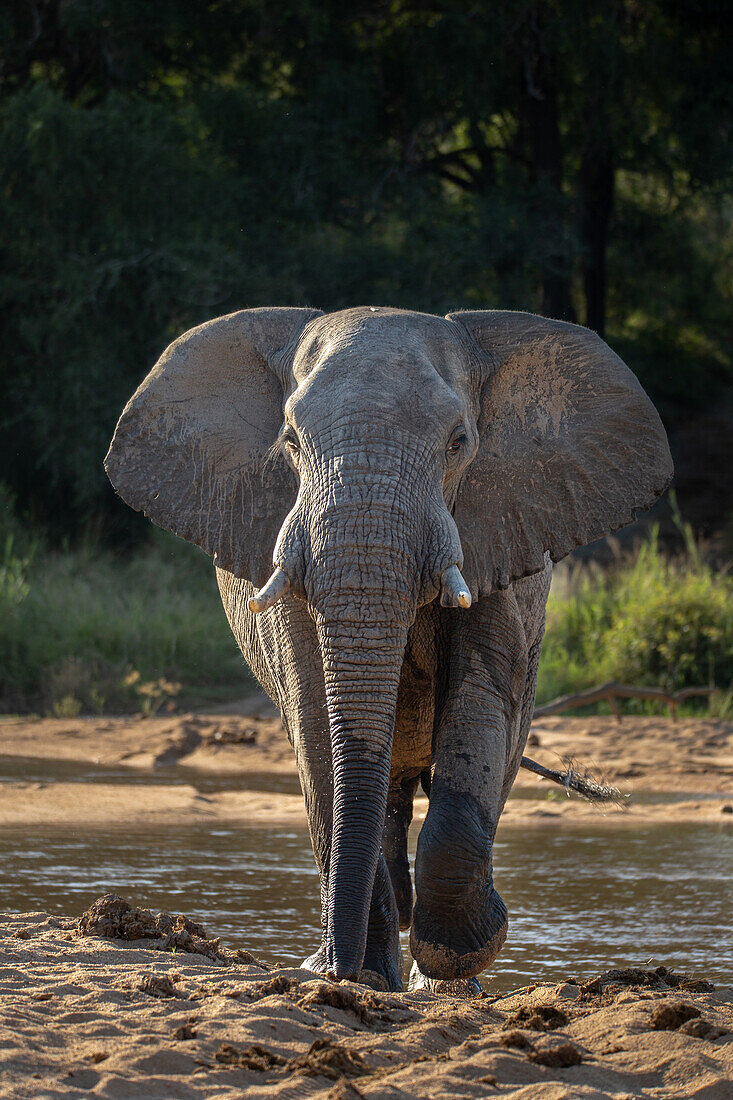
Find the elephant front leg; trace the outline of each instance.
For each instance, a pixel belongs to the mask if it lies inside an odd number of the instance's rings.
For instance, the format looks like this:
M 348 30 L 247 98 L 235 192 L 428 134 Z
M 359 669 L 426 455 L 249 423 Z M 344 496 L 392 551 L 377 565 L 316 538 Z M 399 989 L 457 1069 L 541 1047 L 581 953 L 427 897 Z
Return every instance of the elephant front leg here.
M 441 776 L 435 776 L 432 783 L 430 808 L 418 842 L 416 865 L 416 900 L 411 933 L 411 950 L 420 972 L 430 979 L 463 979 L 477 974 L 494 960 L 505 940 L 508 926 L 506 907 L 493 882 L 492 851 L 497 815 L 491 804 L 494 800 L 481 800 Z M 496 743 L 503 732 L 498 728 Z
M 512 591 L 495 593 L 467 612 L 451 611 L 450 670 L 448 695 L 436 736 L 429 810 L 418 840 L 415 877 L 416 895 L 410 946 L 420 974 L 430 979 L 465 979 L 477 974 L 493 961 L 505 940 L 508 925 L 506 908 L 493 883 L 492 849 L 509 770 L 513 765 L 527 670 L 527 646 L 523 623 Z

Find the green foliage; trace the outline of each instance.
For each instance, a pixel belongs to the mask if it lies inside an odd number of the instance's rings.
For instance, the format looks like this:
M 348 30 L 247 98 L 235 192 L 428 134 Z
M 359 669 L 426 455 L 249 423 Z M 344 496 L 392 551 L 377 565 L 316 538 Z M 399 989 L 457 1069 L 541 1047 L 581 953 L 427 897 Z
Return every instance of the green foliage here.
M 125 560 L 88 548 L 74 551 L 38 554 L 25 575 L 26 592 L 21 600 L 7 601 L 0 616 L 0 697 L 4 711 L 34 709 L 72 717 L 72 711 L 156 710 L 169 699 L 177 699 L 182 682 L 181 704 L 247 693 L 249 678 L 222 610 L 210 561 L 199 551 L 169 536 L 158 535 L 152 545 Z
M 666 560 L 654 539 L 641 550 L 635 563 L 620 579 L 617 588 L 615 613 L 603 640 L 610 677 L 630 683 L 651 683 L 670 690 L 708 684 L 727 686 L 733 682 L 733 583 L 730 576 L 717 574 L 704 564 L 687 558 L 683 564 Z
M 710 567 L 686 528 L 687 548 L 683 555 L 670 559 L 661 549 L 656 533 L 629 558 L 620 560 L 607 570 L 576 564 L 557 568 L 549 603 L 547 628 L 540 671 L 538 698 L 541 702 L 560 694 L 572 693 L 613 680 L 635 685 L 656 686 L 667 690 L 712 685 L 725 694 L 733 682 L 733 576 Z M 627 705 L 638 709 L 640 704 L 633 702 Z
M 7 613 L 9 609 L 14 607 L 21 603 L 28 594 L 29 589 L 26 577 L 29 559 L 20 557 L 14 553 L 13 537 L 9 535 L 6 539 L 0 558 L 0 614 Z
M 275 303 L 335 308 L 374 301 L 437 312 L 464 307 L 527 308 L 607 327 L 661 408 L 671 432 L 686 509 L 701 496 L 693 457 L 714 434 L 705 416 L 717 417 L 719 441 L 704 454 L 706 486 L 696 521 L 719 529 L 731 510 L 733 487 L 724 481 L 718 456 L 730 430 L 731 322 L 730 176 L 733 97 L 726 16 L 719 4 L 616 0 L 449 2 L 439 5 L 330 3 L 311 0 L 181 0 L 153 5 L 139 0 L 81 0 L 73 4 L 9 5 L 0 13 L 0 337 L 4 354 L 0 393 L 0 474 L 37 521 L 73 540 L 94 516 L 104 532 L 133 542 L 146 528 L 115 500 L 103 476 L 102 458 L 123 403 L 168 341 L 193 324 L 236 308 Z
M 27 575 L 36 550 L 37 542 L 28 538 L 23 527 L 17 518 L 14 497 L 0 481 L 0 618 L 9 614 L 10 610 L 22 602 L 28 594 L 29 590 Z
M 234 232 L 233 197 L 218 188 L 218 167 L 189 149 L 187 109 L 113 95 L 97 108 L 81 111 L 38 84 L 0 103 L 0 163 L 4 166 L 0 232 L 8 249 L 0 289 L 4 304 L 2 333 L 6 356 L 6 403 L 1 447 L 7 461 L 21 454 L 26 462 L 9 466 L 16 478 L 16 491 L 38 497 L 49 506 L 62 492 L 72 514 L 79 515 L 106 491 L 102 460 L 118 412 L 166 338 L 229 303 L 233 242 L 242 238 Z M 238 265 L 246 262 L 246 246 Z

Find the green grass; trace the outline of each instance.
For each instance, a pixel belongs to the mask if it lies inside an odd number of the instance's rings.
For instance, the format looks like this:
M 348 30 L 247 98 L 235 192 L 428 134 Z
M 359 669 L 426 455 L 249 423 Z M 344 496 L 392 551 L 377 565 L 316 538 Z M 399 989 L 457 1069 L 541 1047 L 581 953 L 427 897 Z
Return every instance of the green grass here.
M 16 523 L 0 525 L 0 711 L 49 713 L 70 717 L 81 712 L 155 711 L 175 702 L 178 707 L 190 707 L 245 695 L 253 685 L 223 613 L 210 560 L 198 550 L 158 530 L 148 546 L 126 559 L 91 548 L 53 552 L 34 542 Z M 713 684 L 722 690 L 711 701 L 689 704 L 695 710 L 712 707 L 712 713 L 731 713 L 733 673 L 733 576 L 711 566 L 683 524 L 687 550 L 673 559 L 664 553 L 655 534 L 634 553 L 603 569 L 594 564 L 563 563 L 556 569 L 548 610 L 548 624 L 539 676 L 538 703 L 611 680 L 668 689 Z M 631 700 L 623 704 L 626 710 L 645 713 L 655 705 Z
M 658 687 L 671 691 L 686 687 L 714 685 L 721 691 L 712 701 L 713 710 L 730 709 L 730 693 L 733 682 L 733 577 L 725 570 L 716 570 L 708 562 L 686 526 L 681 524 L 686 546 L 685 552 L 671 558 L 661 549 L 656 532 L 633 554 L 602 570 L 597 565 L 563 564 L 555 570 L 548 609 L 547 626 L 538 687 L 538 703 L 562 694 L 574 693 L 614 679 L 628 684 Z M 655 705 L 632 700 L 622 704 L 627 710 L 645 712 Z M 708 705 L 697 703 L 692 710 Z
M 221 605 L 211 562 L 203 553 L 170 536 L 158 532 L 150 546 L 126 560 L 89 549 L 70 552 L 38 552 L 19 558 L 6 543 L 4 566 L 0 565 L 0 707 L 5 711 L 34 711 L 70 716 L 81 712 L 156 710 L 174 698 L 180 707 L 244 695 L 252 688 L 252 680 L 235 643 Z

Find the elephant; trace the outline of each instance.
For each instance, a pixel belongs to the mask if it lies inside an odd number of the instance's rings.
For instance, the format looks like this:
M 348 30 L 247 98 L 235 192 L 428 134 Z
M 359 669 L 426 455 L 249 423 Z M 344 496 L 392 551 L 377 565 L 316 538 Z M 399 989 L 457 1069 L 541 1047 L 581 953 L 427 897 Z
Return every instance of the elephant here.
M 521 312 L 482 310 L 436 315 L 381 306 L 336 310 L 278 307 L 244 309 L 193 328 L 170 345 L 123 409 L 105 463 L 109 479 L 127 504 L 212 556 L 227 618 L 246 661 L 279 710 L 297 762 L 321 888 L 322 940 L 303 966 L 333 978 L 368 981 L 394 991 L 402 988 L 399 930 L 410 929 L 414 988 L 471 980 L 494 961 L 507 935 L 507 909 L 493 882 L 492 846 L 500 816 L 517 773 L 532 717 L 552 565 L 573 550 L 629 523 L 658 498 L 672 480 L 672 462 L 662 421 L 634 374 L 598 335 L 582 327 Z M 418 839 L 413 888 L 406 846 L 414 795 L 421 782 L 430 802 Z

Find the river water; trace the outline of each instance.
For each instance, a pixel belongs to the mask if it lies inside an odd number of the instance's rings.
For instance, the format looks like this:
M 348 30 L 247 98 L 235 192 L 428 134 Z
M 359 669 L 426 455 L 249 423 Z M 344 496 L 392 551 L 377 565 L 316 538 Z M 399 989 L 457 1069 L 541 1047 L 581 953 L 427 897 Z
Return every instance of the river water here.
M 505 991 L 538 980 L 583 979 L 614 965 L 660 964 L 728 983 L 733 977 L 733 935 L 731 883 L 733 832 L 713 826 L 604 827 L 602 823 L 579 832 L 537 827 L 501 829 L 495 847 L 495 880 L 510 913 L 510 934 L 498 959 L 482 979 L 489 990 Z M 196 827 L 179 828 L 111 829 L 7 828 L 0 831 L 0 911 L 42 911 L 76 916 L 103 892 L 118 892 L 135 904 L 184 912 L 231 945 L 247 948 L 271 963 L 296 964 L 311 953 L 319 938 L 318 883 L 306 830 L 289 828 Z M 133 781 L 130 771 L 109 774 L 112 781 Z M 48 770 L 47 762 L 37 763 L 39 780 Z

